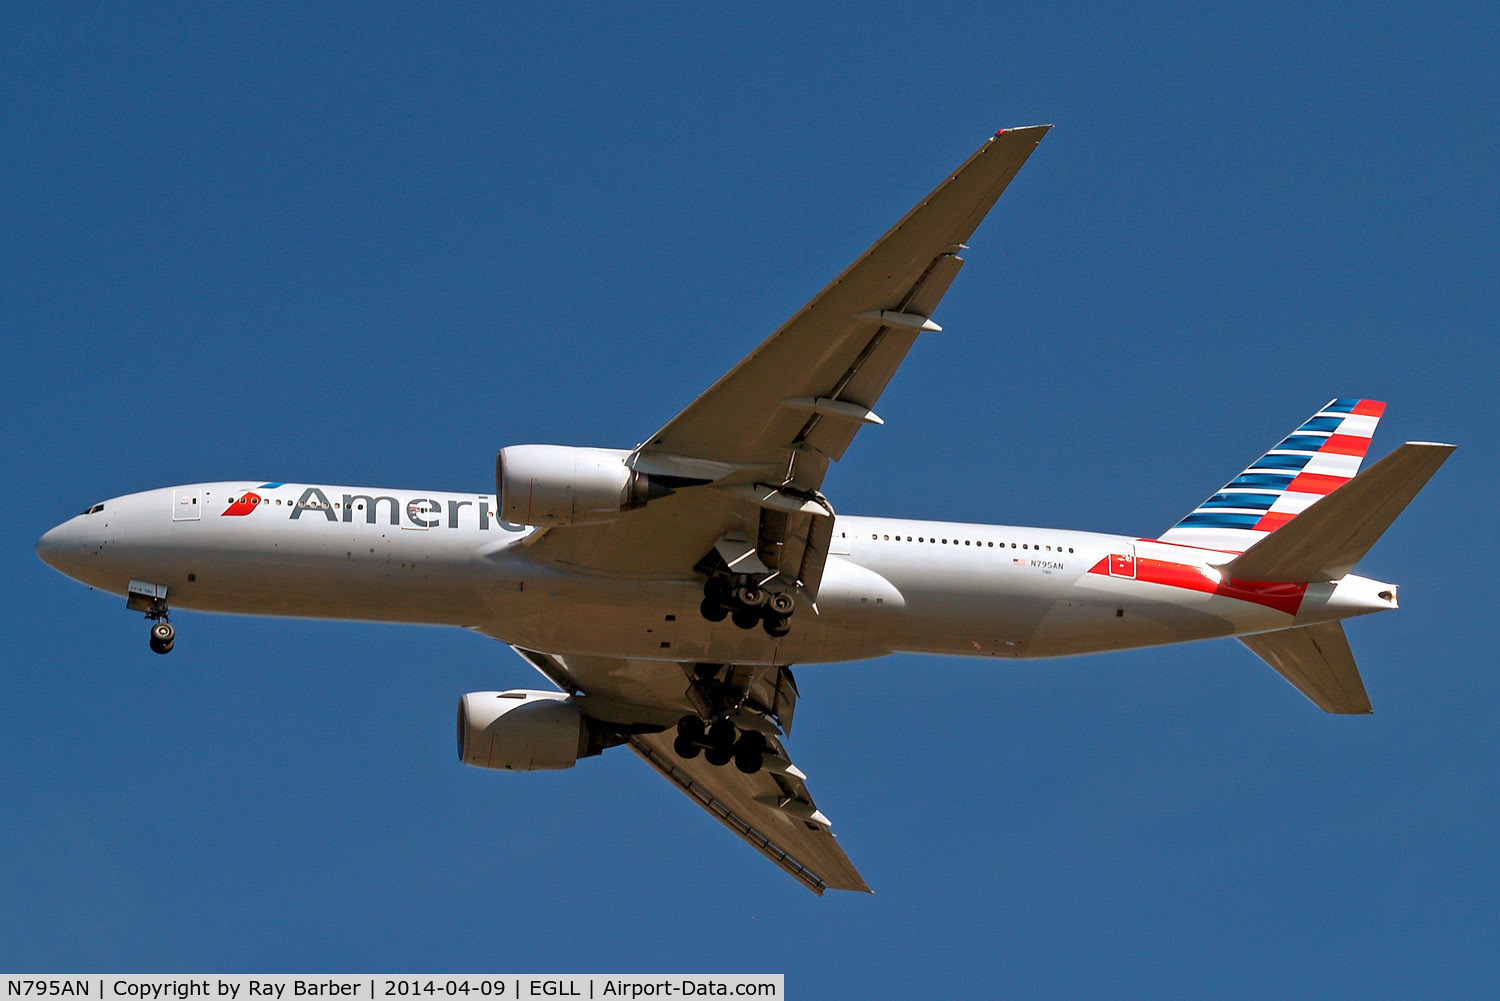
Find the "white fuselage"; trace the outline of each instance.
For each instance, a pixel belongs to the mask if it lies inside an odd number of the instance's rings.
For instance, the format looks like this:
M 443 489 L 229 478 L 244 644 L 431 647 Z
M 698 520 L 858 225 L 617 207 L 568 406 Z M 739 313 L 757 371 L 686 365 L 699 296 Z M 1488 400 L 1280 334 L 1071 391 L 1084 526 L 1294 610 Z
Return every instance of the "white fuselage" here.
M 172 609 L 451 625 L 472 628 L 521 647 L 565 654 L 723 663 L 807 663 L 858 659 L 902 651 L 978 656 L 1045 657 L 1268 631 L 1395 607 L 1395 588 L 1352 575 L 1331 583 L 1261 585 L 1223 581 L 1214 564 L 1226 561 L 1225 553 L 1126 537 L 1059 530 L 840 516 L 815 607 L 800 608 L 790 635 L 779 639 L 700 616 L 701 576 L 655 579 L 605 577 L 539 563 L 528 556 L 528 527 L 500 522 L 494 495 L 310 485 L 219 482 L 156 490 L 115 498 L 50 530 L 36 546 L 49 564 L 92 587 L 124 595 L 132 579 L 164 586 Z

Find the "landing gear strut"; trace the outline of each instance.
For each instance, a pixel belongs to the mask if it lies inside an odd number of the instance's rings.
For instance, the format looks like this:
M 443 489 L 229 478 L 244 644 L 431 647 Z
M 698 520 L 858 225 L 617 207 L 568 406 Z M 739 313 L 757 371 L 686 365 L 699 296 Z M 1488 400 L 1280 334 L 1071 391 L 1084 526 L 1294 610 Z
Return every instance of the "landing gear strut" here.
M 700 613 L 709 622 L 719 622 L 730 616 L 737 627 L 748 631 L 760 623 L 768 635 L 779 639 L 790 632 L 790 618 L 796 609 L 796 598 L 789 592 L 768 590 L 753 577 L 745 575 L 731 576 L 720 573 L 710 576 L 704 586 L 704 598 L 700 606 Z

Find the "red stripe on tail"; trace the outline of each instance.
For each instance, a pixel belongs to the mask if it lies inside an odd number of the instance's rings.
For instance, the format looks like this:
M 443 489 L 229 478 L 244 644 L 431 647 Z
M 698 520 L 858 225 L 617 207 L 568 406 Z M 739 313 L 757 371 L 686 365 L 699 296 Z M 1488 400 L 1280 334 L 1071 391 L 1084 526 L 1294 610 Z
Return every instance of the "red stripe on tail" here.
M 1350 477 L 1319 474 L 1301 473 L 1293 479 L 1285 489 L 1290 492 L 1326 495 L 1346 483 Z
M 1337 434 L 1332 434 L 1318 450 L 1322 453 L 1328 453 L 1363 457 L 1367 453 L 1371 439 L 1367 437 Z
M 1235 580 L 1219 581 L 1205 574 L 1204 568 L 1149 558 L 1138 557 L 1135 561 L 1135 581 L 1203 592 L 1257 604 L 1292 615 L 1296 614 L 1308 588 L 1305 583 L 1259 582 Z M 1126 580 L 1130 579 L 1110 574 L 1110 557 L 1105 557 L 1088 572 Z

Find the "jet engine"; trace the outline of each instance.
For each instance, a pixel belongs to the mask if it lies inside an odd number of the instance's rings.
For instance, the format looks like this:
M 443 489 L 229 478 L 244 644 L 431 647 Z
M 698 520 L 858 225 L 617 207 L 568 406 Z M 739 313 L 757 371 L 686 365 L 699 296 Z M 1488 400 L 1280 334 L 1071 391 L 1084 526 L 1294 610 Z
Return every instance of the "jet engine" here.
M 513 690 L 502 692 L 476 692 L 463 695 L 458 706 L 457 732 L 460 761 L 479 767 L 522 771 L 572 768 L 579 757 L 600 753 L 600 742 L 590 740 L 590 727 L 576 703 L 566 693 Z
M 668 487 L 624 464 L 630 452 L 623 450 L 543 445 L 519 445 L 502 448 L 497 457 L 497 494 L 503 519 L 513 523 L 535 526 L 558 526 L 604 523 L 617 519 L 620 514 L 671 492 Z

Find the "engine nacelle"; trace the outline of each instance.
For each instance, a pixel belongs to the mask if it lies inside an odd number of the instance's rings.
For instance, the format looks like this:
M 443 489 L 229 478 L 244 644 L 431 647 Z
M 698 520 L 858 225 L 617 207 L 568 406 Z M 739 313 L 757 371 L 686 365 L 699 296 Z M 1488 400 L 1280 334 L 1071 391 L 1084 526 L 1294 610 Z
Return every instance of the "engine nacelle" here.
M 590 729 L 579 707 L 567 693 L 518 690 L 501 692 L 477 692 L 465 694 L 459 702 L 457 725 L 458 749 L 461 762 L 479 767 L 521 771 L 572 768 L 579 757 L 599 752 L 590 746 Z
M 497 495 L 503 520 L 530 526 L 558 526 L 603 523 L 617 519 L 623 511 L 638 507 L 671 491 L 624 464 L 630 453 L 624 450 L 543 445 L 520 445 L 503 448 L 497 456 Z

